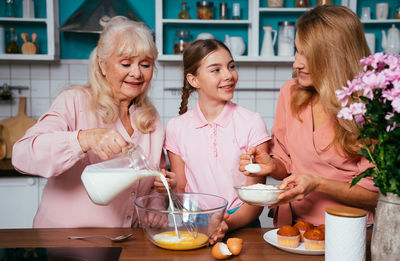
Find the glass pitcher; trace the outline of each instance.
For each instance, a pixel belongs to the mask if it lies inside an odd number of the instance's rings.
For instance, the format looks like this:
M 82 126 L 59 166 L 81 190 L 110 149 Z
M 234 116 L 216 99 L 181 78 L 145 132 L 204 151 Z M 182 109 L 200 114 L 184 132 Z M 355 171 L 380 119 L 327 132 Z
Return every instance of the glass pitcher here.
M 160 169 L 148 160 L 140 147 L 141 146 L 134 146 L 126 153 L 124 153 L 117 157 L 106 161 L 90 165 L 85 168 L 81 176 L 81 179 L 86 190 L 89 196 L 94 203 L 100 205 L 107 205 L 122 192 L 127 189 L 136 181 L 142 178 L 152 176 L 160 176 Z

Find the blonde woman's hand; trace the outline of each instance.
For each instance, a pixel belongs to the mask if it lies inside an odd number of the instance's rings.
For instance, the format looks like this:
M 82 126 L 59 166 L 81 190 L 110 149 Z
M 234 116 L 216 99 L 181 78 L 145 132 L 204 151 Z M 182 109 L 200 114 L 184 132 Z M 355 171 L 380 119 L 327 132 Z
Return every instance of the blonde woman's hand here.
M 270 207 L 274 207 L 277 205 L 286 203 L 297 200 L 302 200 L 305 196 L 311 192 L 316 190 L 319 185 L 321 181 L 321 177 L 315 175 L 309 174 L 292 174 L 292 175 L 284 179 L 279 187 L 281 189 L 289 188 L 287 190 L 279 195 L 277 199 L 279 200 L 278 204 L 272 206 Z
M 248 153 L 240 155 L 239 167 L 239 171 L 243 172 L 244 175 L 249 176 L 255 177 L 258 176 L 263 176 L 268 175 L 272 173 L 276 167 L 274 162 L 273 160 L 267 152 L 267 151 L 262 150 L 255 147 L 250 147 Z M 259 172 L 255 173 L 249 173 L 245 168 L 249 163 L 250 165 L 250 156 L 254 157 L 253 158 L 253 163 L 258 163 L 261 169 Z
M 166 178 L 167 181 L 170 189 L 172 191 L 174 191 L 177 185 L 177 182 L 175 173 L 167 171 L 164 169 L 162 169 L 161 172 Z M 167 192 L 166 188 L 165 187 L 160 178 L 160 177 L 157 176 L 155 177 L 154 186 L 159 193 L 163 193 Z
M 78 134 L 78 140 L 83 152 L 87 153 L 90 149 L 103 160 L 107 160 L 116 154 L 127 151 L 132 145 L 125 140 L 119 132 L 113 129 L 99 128 L 94 128 L 96 129 L 80 130 Z

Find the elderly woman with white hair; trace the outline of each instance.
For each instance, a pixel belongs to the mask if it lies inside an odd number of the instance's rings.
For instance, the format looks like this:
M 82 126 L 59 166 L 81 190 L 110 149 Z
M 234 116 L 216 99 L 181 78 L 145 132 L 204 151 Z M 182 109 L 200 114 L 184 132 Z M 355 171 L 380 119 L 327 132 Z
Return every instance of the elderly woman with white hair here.
M 133 202 L 135 198 L 152 192 L 155 185 L 161 191 L 160 182 L 151 177 L 139 180 L 117 197 L 107 206 L 96 205 L 90 199 L 81 181 L 81 174 L 86 166 L 112 158 L 134 145 L 140 145 L 145 154 L 153 163 L 159 165 L 162 161 L 163 128 L 158 114 L 147 95 L 158 53 L 153 40 L 152 31 L 142 23 L 132 21 L 124 17 L 118 16 L 111 19 L 102 32 L 97 46 L 90 55 L 89 64 L 89 82 L 83 86 L 72 86 L 63 92 L 56 98 L 51 107 L 25 135 L 14 145 L 12 162 L 16 169 L 22 173 L 49 178 L 32 226 L 36 228 L 53 227 L 135 227 L 139 225 Z M 162 171 L 174 188 L 174 173 Z

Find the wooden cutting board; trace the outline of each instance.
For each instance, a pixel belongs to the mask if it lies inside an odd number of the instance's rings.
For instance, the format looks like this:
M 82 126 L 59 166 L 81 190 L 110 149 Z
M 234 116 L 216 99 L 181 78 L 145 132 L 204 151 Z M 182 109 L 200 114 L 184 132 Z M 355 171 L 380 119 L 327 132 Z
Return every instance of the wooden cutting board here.
M 37 121 L 36 119 L 26 116 L 25 112 L 26 104 L 26 97 L 20 97 L 19 106 L 19 112 L 17 116 L 13 117 L 0 121 L 0 125 L 4 126 L 0 136 L 4 139 L 6 146 L 6 154 L 5 158 L 9 159 L 12 155 L 12 148 L 15 142 L 22 137 L 25 133 L 27 129 L 34 125 Z
M 4 126 L 2 125 L 0 125 L 0 160 L 3 160 L 5 158 L 6 154 L 6 145 L 5 140 L 1 137 Z

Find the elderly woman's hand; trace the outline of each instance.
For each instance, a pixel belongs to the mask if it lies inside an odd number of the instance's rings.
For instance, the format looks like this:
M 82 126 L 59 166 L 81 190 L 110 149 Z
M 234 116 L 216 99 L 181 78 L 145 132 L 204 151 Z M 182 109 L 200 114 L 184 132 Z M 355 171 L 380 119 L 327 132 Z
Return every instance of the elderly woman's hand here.
M 96 129 L 80 130 L 78 134 L 78 140 L 83 151 L 84 152 L 91 150 L 103 160 L 106 160 L 110 158 L 114 155 L 128 150 L 132 145 L 125 140 L 119 132 L 113 129 L 95 128 Z
M 274 169 L 276 168 L 275 163 L 268 153 L 265 151 L 261 149 L 254 147 L 250 147 L 248 153 L 244 154 L 243 153 L 240 157 L 239 166 L 239 170 L 245 174 L 243 175 L 256 177 L 257 176 L 263 176 L 271 174 Z M 249 173 L 245 168 L 249 163 L 250 165 L 250 156 L 254 157 L 253 158 L 253 163 L 258 163 L 262 170 L 256 173 Z
M 288 190 L 282 193 L 278 196 L 278 200 L 279 200 L 278 204 L 281 204 L 297 200 L 303 200 L 306 195 L 315 190 L 319 185 L 321 181 L 321 177 L 315 175 L 309 174 L 292 174 L 292 175 L 284 179 L 279 187 L 281 189 L 289 188 Z M 277 206 L 275 205 L 270 207 Z
M 167 171 L 164 169 L 162 169 L 161 172 L 166 178 L 167 181 L 170 189 L 172 191 L 174 191 L 177 185 L 177 182 L 175 173 Z M 159 193 L 163 193 L 167 192 L 167 191 L 165 187 L 160 178 L 160 177 L 157 176 L 155 179 L 154 184 L 154 186 Z

